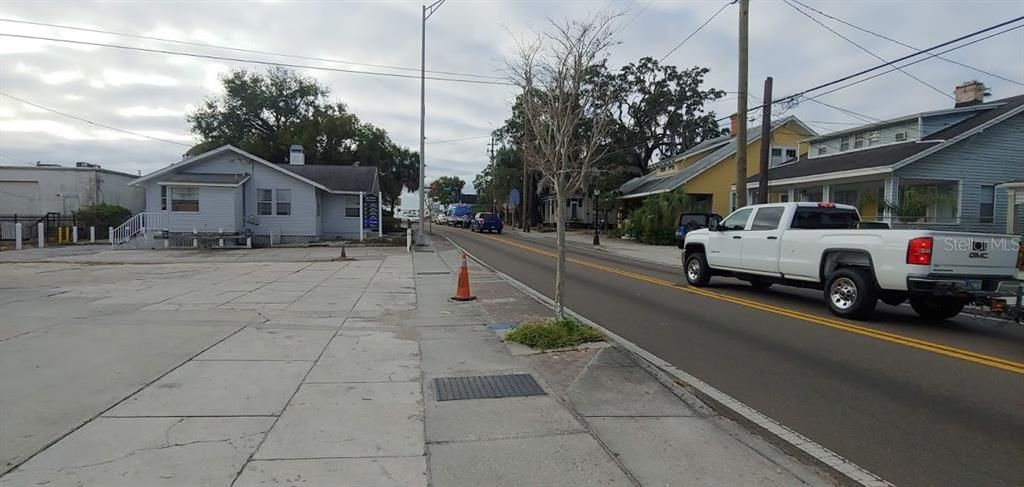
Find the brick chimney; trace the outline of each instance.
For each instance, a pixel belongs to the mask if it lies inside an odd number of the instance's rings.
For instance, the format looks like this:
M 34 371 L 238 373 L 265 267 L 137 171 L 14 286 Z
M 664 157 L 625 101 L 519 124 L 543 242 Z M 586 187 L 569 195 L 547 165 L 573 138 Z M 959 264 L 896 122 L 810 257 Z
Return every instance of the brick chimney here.
M 735 113 L 730 116 L 731 127 L 730 125 L 730 133 L 731 137 L 735 137 L 737 133 L 738 129 L 738 115 L 739 114 Z
M 956 108 L 969 106 L 979 104 L 983 102 L 985 97 L 990 95 L 986 86 L 982 83 L 976 80 L 972 80 L 957 86 L 954 91 Z

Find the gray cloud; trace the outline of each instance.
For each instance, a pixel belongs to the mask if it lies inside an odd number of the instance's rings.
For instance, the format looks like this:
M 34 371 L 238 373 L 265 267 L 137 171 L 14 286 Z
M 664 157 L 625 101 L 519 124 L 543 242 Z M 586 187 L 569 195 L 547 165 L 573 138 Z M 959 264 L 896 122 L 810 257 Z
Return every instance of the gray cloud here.
M 49 2 L 6 0 L 0 7 L 0 17 L 47 22 L 336 59 L 415 67 L 419 65 L 420 3 L 411 1 L 317 2 Z M 0 91 L 103 123 L 138 132 L 189 138 L 188 127 L 179 113 L 217 93 L 217 74 L 234 67 L 254 67 L 246 64 L 4 38 L 0 43 Z M 660 57 L 721 6 L 721 2 L 654 2 L 639 18 L 632 18 L 647 1 L 448 1 L 428 23 L 427 68 L 499 76 L 513 42 L 511 35 L 529 36 L 533 30 L 544 29 L 548 18 L 579 18 L 603 8 L 629 9 L 610 63 L 618 66 L 644 56 Z M 122 136 L 0 97 L 0 164 L 90 161 L 129 172 L 150 171 L 178 160 L 185 147 Z M 758 96 L 764 76 L 774 76 L 777 95 L 790 93 L 878 63 L 875 59 L 821 28 L 780 2 L 754 2 L 751 9 L 750 90 Z M 1024 13 L 1024 3 L 1011 0 L 974 1 L 970 10 L 952 1 L 845 2 L 805 0 L 817 8 L 922 48 Z M 397 142 L 418 149 L 419 86 L 417 80 L 304 70 L 332 88 L 333 96 L 362 118 L 387 130 Z M 512 88 L 429 81 L 427 97 L 427 138 L 437 140 L 485 135 L 507 118 Z M 947 98 L 896 72 L 825 97 L 821 100 L 880 119 L 952 105 Z M 709 66 L 708 85 L 735 92 L 735 7 L 731 7 L 666 61 L 679 66 Z M 1024 80 L 1024 63 L 1018 46 L 1024 45 L 1024 29 L 948 54 L 954 59 L 1018 80 Z M 470 180 L 486 164 L 485 139 L 427 145 L 428 180 L 448 173 Z M 29 26 L 0 22 L 0 31 L 296 63 L 378 70 Z M 933 58 L 907 70 L 948 93 L 956 83 L 975 78 L 986 81 L 997 98 L 1023 93 L 1023 88 Z M 910 51 L 885 41 L 830 24 L 885 58 L 895 58 Z M 790 111 L 805 120 L 852 121 L 851 116 L 806 102 Z M 707 107 L 723 116 L 735 110 L 734 102 L 720 102 Z M 168 112 L 161 116 L 141 116 L 147 109 Z M 838 127 L 819 123 L 821 129 Z

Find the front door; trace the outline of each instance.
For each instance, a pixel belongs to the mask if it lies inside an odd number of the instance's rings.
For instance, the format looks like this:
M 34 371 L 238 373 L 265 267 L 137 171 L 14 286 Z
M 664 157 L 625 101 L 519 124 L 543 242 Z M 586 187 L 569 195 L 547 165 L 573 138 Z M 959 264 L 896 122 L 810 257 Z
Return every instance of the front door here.
M 752 212 L 752 208 L 744 208 L 734 212 L 719 224 L 718 231 L 709 232 L 710 251 L 706 256 L 711 267 L 736 269 L 741 267 L 742 240 L 746 232 L 746 226 Z
M 570 220 L 574 221 L 579 219 L 578 218 L 579 202 L 576 200 L 570 200 L 569 204 L 570 206 Z
M 750 225 L 750 229 L 744 233 L 742 241 L 742 268 L 746 270 L 778 274 L 779 270 L 778 262 L 780 245 L 780 224 L 785 208 L 781 206 L 758 207 Z

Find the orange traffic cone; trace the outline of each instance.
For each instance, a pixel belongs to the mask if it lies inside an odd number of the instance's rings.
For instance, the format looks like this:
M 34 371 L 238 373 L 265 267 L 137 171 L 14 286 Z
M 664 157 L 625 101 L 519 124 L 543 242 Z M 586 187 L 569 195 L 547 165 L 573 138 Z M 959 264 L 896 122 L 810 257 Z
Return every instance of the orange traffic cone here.
M 471 294 L 469 282 L 469 276 L 465 252 L 462 255 L 462 263 L 459 272 L 456 294 L 452 299 L 456 301 L 471 301 L 477 298 Z

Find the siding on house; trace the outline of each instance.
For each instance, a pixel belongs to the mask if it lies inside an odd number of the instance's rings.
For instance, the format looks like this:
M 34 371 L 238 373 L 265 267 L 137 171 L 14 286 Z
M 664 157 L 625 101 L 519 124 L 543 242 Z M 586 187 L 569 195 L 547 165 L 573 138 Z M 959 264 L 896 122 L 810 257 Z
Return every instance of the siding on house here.
M 952 113 L 947 114 L 931 116 L 921 118 L 921 136 L 924 137 L 977 115 L 980 112 L 974 111 L 968 111 L 964 112 Z
M 179 172 L 188 173 L 251 174 L 251 179 L 238 189 L 241 194 L 237 196 L 241 208 L 237 211 L 241 216 L 240 221 L 244 221 L 243 227 L 252 228 L 254 235 L 269 235 L 314 236 L 318 235 L 315 193 L 318 189 L 289 175 L 232 152 L 226 152 L 205 160 L 197 162 L 186 167 Z M 256 206 L 256 189 L 291 189 L 291 215 L 257 215 Z M 147 184 L 147 207 L 152 211 L 159 211 L 159 186 L 154 183 Z M 234 221 L 235 209 L 227 215 L 219 215 L 227 222 Z M 200 201 L 200 213 L 205 212 L 205 208 Z M 235 203 L 235 195 L 230 202 Z M 247 223 L 250 218 L 254 223 Z
M 914 119 L 902 123 L 856 132 L 848 133 L 841 136 L 831 137 L 811 142 L 808 154 L 809 158 L 821 157 L 856 150 L 853 145 L 856 134 L 863 134 L 865 143 L 863 148 L 876 147 L 883 145 L 916 140 L 920 138 L 918 121 Z M 869 144 L 869 134 L 874 131 L 879 132 L 879 141 Z M 841 151 L 842 137 L 848 137 L 849 147 L 847 151 Z M 896 134 L 902 132 L 906 133 L 906 141 L 896 141 Z M 819 156 L 819 147 L 826 147 L 826 154 Z
M 981 185 L 992 185 L 1014 180 L 1024 179 L 1024 126 L 1024 114 L 1019 114 L 1014 117 L 956 144 L 895 171 L 894 176 L 901 179 L 936 179 L 959 180 L 961 189 L 959 217 L 960 225 L 953 225 L 957 230 L 999 233 L 1005 232 L 1007 215 L 1007 191 L 996 190 L 995 215 L 993 223 L 983 223 L 979 221 Z
M 323 236 L 329 238 L 339 237 L 355 238 L 359 236 L 361 222 L 359 217 L 345 217 L 345 206 L 359 207 L 359 195 L 324 194 L 322 201 Z
M 190 232 L 194 229 L 203 232 L 215 232 L 222 228 L 226 232 L 233 232 L 238 231 L 242 221 L 236 218 L 236 207 L 235 203 L 242 190 L 240 187 L 216 187 L 204 186 L 199 188 L 199 212 L 172 212 L 169 207 L 167 213 L 167 229 L 173 232 Z M 147 207 L 153 211 L 160 211 L 160 187 L 156 182 L 146 183 Z

